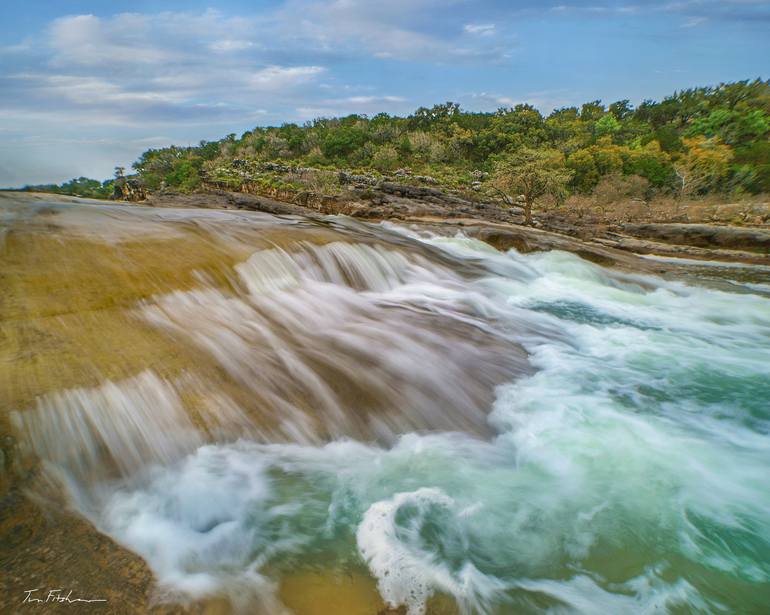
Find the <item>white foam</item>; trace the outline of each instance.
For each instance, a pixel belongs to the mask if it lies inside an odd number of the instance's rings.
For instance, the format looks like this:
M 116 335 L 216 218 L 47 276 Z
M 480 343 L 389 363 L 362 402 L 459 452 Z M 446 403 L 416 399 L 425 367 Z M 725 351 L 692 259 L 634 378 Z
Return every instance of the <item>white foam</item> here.
M 12 418 L 27 448 L 53 467 L 61 469 L 79 482 L 88 483 L 111 476 L 129 477 L 138 473 L 151 464 L 170 464 L 194 450 L 205 441 L 189 418 L 173 385 L 147 370 L 134 377 L 118 382 L 108 381 L 94 389 L 73 389 L 55 393 L 39 398 L 35 409 L 13 413 Z
M 557 605 L 548 609 L 547 613 L 555 615 L 562 613 L 591 615 L 596 614 L 632 613 L 640 615 L 650 615 L 695 609 L 699 612 L 711 612 L 710 604 L 705 603 L 695 588 L 683 579 L 670 583 L 663 582 L 654 570 L 649 570 L 640 576 L 607 589 L 600 586 L 596 581 L 585 575 L 579 575 L 566 580 L 541 579 L 537 580 L 517 580 L 516 586 L 534 594 L 544 595 L 556 601 Z
M 286 548 L 297 541 L 288 536 L 283 543 L 265 534 L 263 525 L 272 514 L 266 507 L 271 491 L 264 465 L 253 455 L 236 447 L 204 446 L 178 464 L 155 469 L 147 485 L 134 490 L 117 490 L 95 520 L 98 526 L 147 560 L 155 573 L 162 593 L 167 598 L 197 599 L 214 594 L 226 593 L 232 598 L 250 604 L 274 605 L 265 612 L 279 612 L 279 604 L 274 595 L 275 585 L 258 572 L 272 551 Z
M 425 612 L 428 600 L 435 591 L 442 591 L 455 597 L 463 612 L 486 612 L 487 606 L 496 593 L 500 592 L 504 584 L 479 572 L 472 563 L 466 561 L 458 571 L 453 571 L 441 561 L 437 552 L 426 549 L 422 542 L 420 534 L 432 509 L 441 509 L 455 516 L 455 502 L 439 489 L 422 488 L 412 492 L 395 494 L 392 498 L 372 504 L 364 515 L 356 533 L 358 549 L 373 575 L 377 578 L 379 592 L 391 608 L 406 606 L 408 615 L 421 615 Z M 408 506 L 414 516 L 402 525 L 397 519 L 398 513 Z M 444 532 L 450 531 L 450 527 L 443 527 Z

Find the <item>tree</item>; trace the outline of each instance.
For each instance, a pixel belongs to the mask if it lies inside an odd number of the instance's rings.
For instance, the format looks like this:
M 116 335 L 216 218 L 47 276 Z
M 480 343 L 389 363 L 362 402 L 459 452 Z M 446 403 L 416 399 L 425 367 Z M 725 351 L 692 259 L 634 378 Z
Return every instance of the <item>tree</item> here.
M 449 101 L 445 103 L 435 105 L 430 109 L 423 107 L 418 108 L 410 118 L 412 125 L 416 128 L 425 129 L 443 122 L 456 116 L 460 113 L 460 107 L 459 103 Z
M 609 111 L 617 120 L 621 121 L 630 116 L 633 112 L 633 107 L 628 99 L 617 101 L 609 105 Z
M 598 121 L 605 113 L 605 108 L 599 99 L 582 105 L 580 113 L 580 119 L 583 121 Z
M 684 140 L 687 148 L 686 154 L 679 159 L 675 165 L 676 173 L 681 183 L 680 188 L 681 195 L 690 195 L 712 191 L 717 191 L 725 181 L 730 171 L 730 165 L 734 156 L 731 148 L 727 145 L 723 144 L 719 138 L 706 139 L 701 137 Z
M 596 135 L 599 136 L 611 135 L 619 131 L 621 125 L 613 113 L 607 113 L 596 122 L 595 127 Z
M 675 175 L 670 156 L 662 150 L 658 142 L 653 140 L 640 148 L 628 148 L 624 160 L 624 173 L 639 175 L 648 179 L 653 187 L 658 188 L 670 187 L 674 182 Z
M 712 111 L 708 116 L 699 118 L 690 125 L 686 132 L 687 136 L 692 137 L 702 135 L 708 138 L 720 137 L 723 142 L 732 145 L 744 142 L 750 142 L 764 136 L 770 129 L 770 116 L 761 110 L 754 110 L 745 113 L 721 108 Z
M 363 131 L 355 127 L 343 126 L 329 133 L 321 144 L 321 149 L 326 157 L 332 159 L 344 158 L 357 149 L 363 146 L 366 141 L 366 136 Z
M 532 209 L 536 201 L 546 195 L 551 195 L 559 199 L 563 199 L 566 193 L 566 186 L 571 177 L 572 173 L 564 167 L 563 155 L 559 151 L 549 150 L 534 150 L 526 148 L 522 148 L 500 160 L 496 167 L 494 182 L 495 186 L 508 195 L 514 194 L 523 196 L 525 219 L 525 224 L 532 225 Z
M 594 158 L 588 150 L 583 149 L 575 152 L 567 159 L 567 166 L 573 173 L 571 182 L 574 188 L 579 191 L 585 193 L 590 193 L 599 181 L 600 177 L 596 165 Z
M 623 155 L 624 147 L 613 144 L 610 138 L 605 138 L 599 140 L 595 145 L 590 148 L 597 172 L 602 176 L 622 173 L 623 167 Z

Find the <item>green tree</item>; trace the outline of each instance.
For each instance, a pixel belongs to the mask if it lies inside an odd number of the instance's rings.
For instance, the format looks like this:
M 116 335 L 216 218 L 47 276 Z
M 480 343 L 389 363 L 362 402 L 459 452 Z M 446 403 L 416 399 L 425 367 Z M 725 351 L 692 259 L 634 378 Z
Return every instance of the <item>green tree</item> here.
M 580 115 L 580 119 L 585 122 L 591 122 L 599 120 L 605 113 L 605 108 L 600 99 L 582 104 Z
M 547 195 L 551 195 L 561 200 L 566 194 L 566 186 L 571 176 L 571 172 L 564 167 L 563 155 L 559 152 L 554 150 L 536 150 L 523 148 L 502 158 L 496 166 L 494 184 L 498 189 L 509 196 L 518 195 L 522 196 L 525 218 L 525 224 L 531 225 L 533 221 L 532 216 L 532 210 L 537 200 Z
M 708 139 L 698 137 L 684 140 L 688 151 L 675 164 L 676 173 L 681 183 L 680 188 L 681 194 L 690 195 L 708 192 L 715 192 L 722 188 L 730 172 L 730 165 L 734 156 L 732 149 L 727 145 L 723 144 L 718 137 Z
M 621 125 L 617 118 L 611 113 L 607 113 L 598 120 L 595 125 L 595 132 L 597 136 L 611 135 L 619 131 L 621 127 Z
M 671 187 L 675 176 L 670 156 L 662 150 L 657 141 L 652 141 L 641 147 L 627 148 L 624 160 L 624 173 L 640 175 L 648 180 L 653 187 L 658 188 Z
M 617 120 L 621 121 L 630 116 L 633 112 L 633 107 L 628 99 L 617 101 L 609 105 L 609 111 Z
M 344 126 L 334 130 L 330 131 L 321 144 L 321 150 L 326 157 L 332 159 L 338 159 L 346 157 L 356 150 L 363 146 L 367 139 L 365 134 L 360 128 L 349 126 Z
M 172 186 L 186 192 L 196 189 L 201 184 L 201 178 L 199 174 L 202 160 L 198 158 L 187 158 L 174 161 L 171 172 L 164 177 L 164 181 L 168 186 Z
M 590 151 L 594 161 L 596 169 L 600 176 L 622 173 L 623 167 L 623 156 L 624 146 L 614 145 L 610 138 L 599 139 L 597 144 L 591 147 Z
M 708 138 L 720 137 L 722 141 L 731 145 L 756 139 L 766 134 L 770 129 L 770 116 L 762 110 L 753 110 L 746 112 L 735 111 L 723 108 L 719 108 L 712 111 L 708 116 L 699 118 L 692 123 L 686 132 L 687 136 L 695 136 L 702 135 Z
M 570 155 L 566 162 L 567 166 L 572 172 L 572 176 L 571 185 L 577 190 L 584 193 L 590 193 L 592 189 L 596 186 L 600 178 L 594 158 L 588 150 L 583 149 L 577 151 Z
M 747 191 L 755 193 L 764 192 L 770 192 L 770 140 L 758 140 L 749 144 L 736 148 L 735 162 L 736 166 L 735 172 L 739 173 L 741 182 L 741 188 Z

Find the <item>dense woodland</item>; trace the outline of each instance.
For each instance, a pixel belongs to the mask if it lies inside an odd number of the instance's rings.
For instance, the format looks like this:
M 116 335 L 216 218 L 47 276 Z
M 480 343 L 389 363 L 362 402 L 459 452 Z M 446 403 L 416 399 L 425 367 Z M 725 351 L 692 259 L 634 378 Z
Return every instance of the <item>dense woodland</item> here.
M 770 81 L 754 80 L 679 91 L 659 102 L 648 100 L 634 108 L 627 99 L 607 105 L 596 99 L 579 107 L 559 108 L 546 116 L 527 103 L 489 113 L 466 111 L 454 102 L 418 109 L 409 117 L 352 115 L 338 118 L 320 118 L 302 125 L 286 124 L 279 127 L 261 127 L 193 147 L 170 147 L 145 151 L 133 165 L 137 178 L 150 190 L 193 191 L 208 183 L 237 189 L 244 180 L 243 168 L 252 168 L 259 177 L 260 163 L 275 162 L 294 167 L 333 170 L 343 169 L 376 176 L 391 175 L 426 177 L 448 187 L 519 192 L 516 175 L 524 163 L 550 169 L 553 193 L 589 195 L 608 190 L 621 197 L 635 195 L 650 198 L 658 194 L 686 197 L 714 194 L 737 196 L 770 192 Z M 80 178 L 59 186 L 41 187 L 50 191 L 102 197 L 113 189 L 111 183 Z M 255 179 L 270 183 L 278 180 L 269 174 Z M 334 181 L 320 189 L 335 190 Z

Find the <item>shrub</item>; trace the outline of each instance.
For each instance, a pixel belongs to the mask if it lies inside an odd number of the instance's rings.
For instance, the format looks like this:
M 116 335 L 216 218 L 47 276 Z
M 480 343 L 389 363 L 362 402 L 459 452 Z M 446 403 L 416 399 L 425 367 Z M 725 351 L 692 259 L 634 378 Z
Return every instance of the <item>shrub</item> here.
M 379 171 L 385 173 L 394 171 L 399 165 L 399 155 L 397 150 L 388 144 L 377 149 L 372 158 L 372 166 Z
M 604 177 L 600 180 L 594 189 L 592 194 L 596 202 L 600 204 L 607 204 L 614 203 L 633 198 L 646 198 L 648 195 L 650 184 L 647 179 L 638 175 L 630 175 L 626 176 L 616 173 Z

